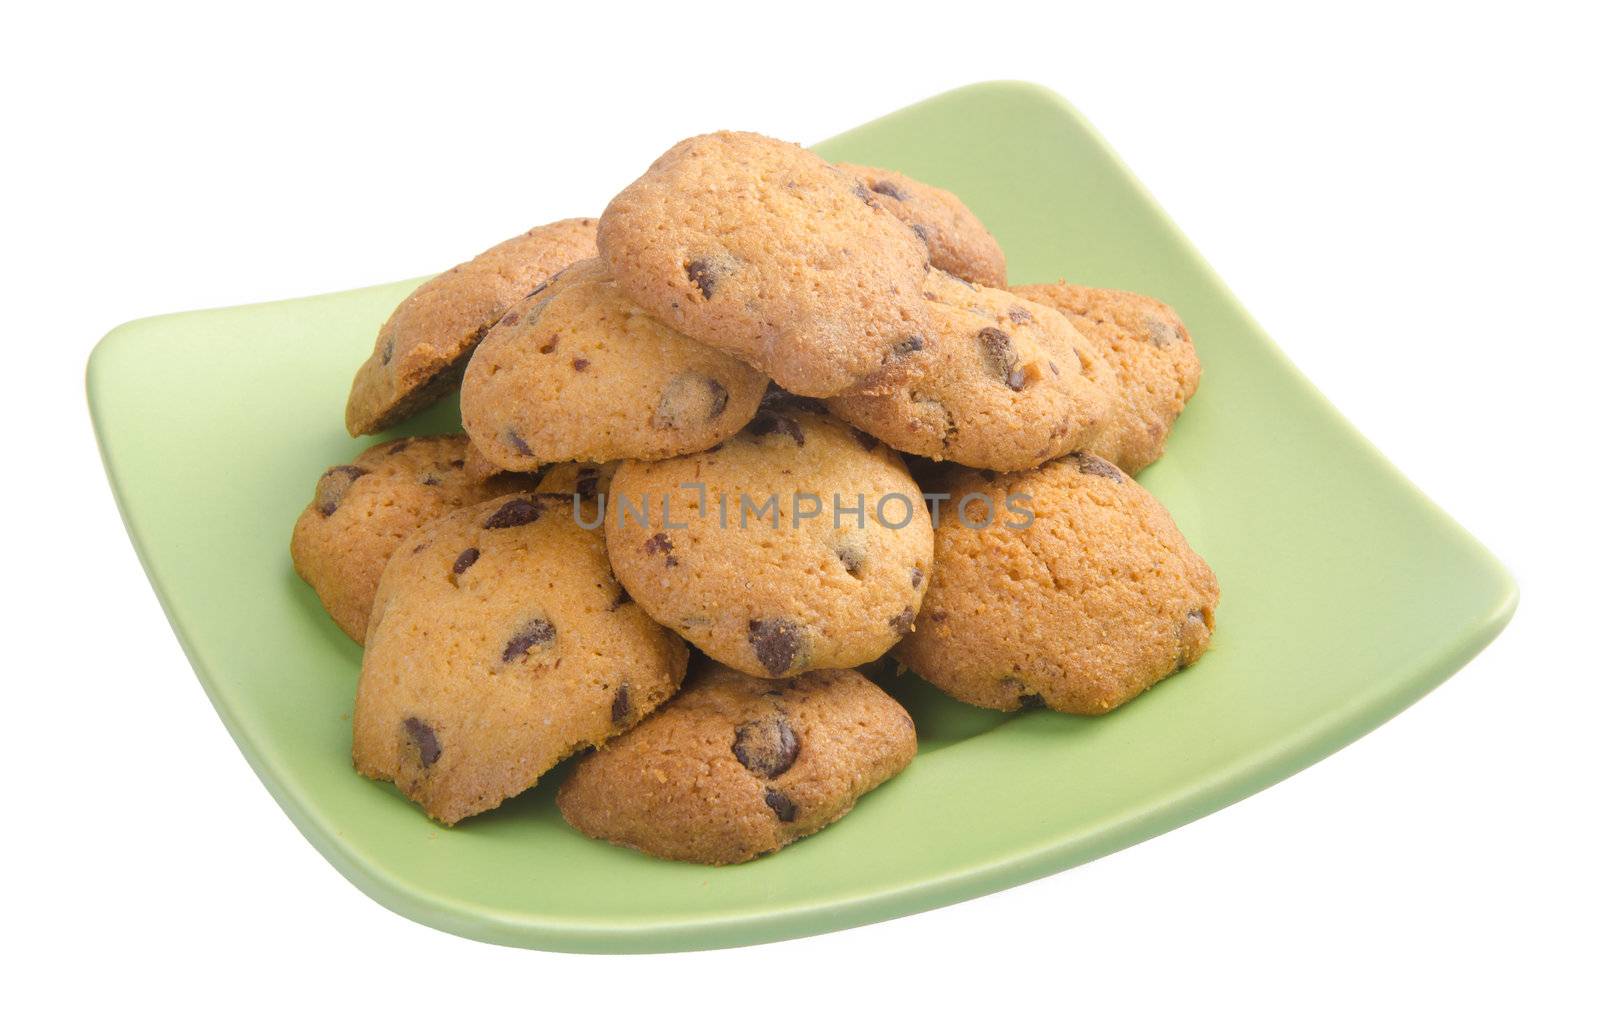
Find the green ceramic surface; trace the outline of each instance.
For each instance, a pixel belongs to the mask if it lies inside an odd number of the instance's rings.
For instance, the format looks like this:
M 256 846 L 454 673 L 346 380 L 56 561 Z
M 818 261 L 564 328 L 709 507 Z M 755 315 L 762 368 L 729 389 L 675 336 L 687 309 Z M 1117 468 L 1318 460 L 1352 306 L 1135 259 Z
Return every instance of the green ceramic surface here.
M 1061 99 L 1033 85 L 992 82 L 941 95 L 819 145 L 826 157 L 895 168 L 960 193 L 1005 245 L 1013 283 L 1068 279 L 1150 293 L 1174 305 L 1190 326 L 1206 375 L 1160 462 L 1140 476 L 1218 573 L 1223 592 L 1212 649 L 1200 663 L 1110 716 L 1086 719 L 1039 712 L 1011 718 L 951 702 L 910 676 L 889 685 L 914 714 L 923 743 L 916 762 L 834 827 L 762 861 L 723 869 L 668 863 L 585 839 L 563 823 L 552 801 L 562 768 L 529 793 L 449 831 L 433 825 L 392 789 L 356 776 L 349 762 L 350 713 L 361 653 L 329 621 L 288 563 L 288 535 L 321 470 L 358 452 L 340 424 L 349 380 L 385 316 L 415 281 L 289 301 L 144 319 L 119 327 L 96 347 L 87 372 L 90 403 L 106 467 L 133 542 L 204 689 L 261 780 L 308 840 L 360 889 L 398 913 L 449 932 L 507 945 L 601 953 L 737 946 L 838 929 L 944 905 L 1057 872 L 1199 818 L 1308 766 L 1386 720 L 1454 673 L 1503 628 L 1515 607 L 1515 585 L 1490 554 L 1403 478 L 1293 368 L 1093 130 Z M 452 401 L 404 425 L 402 433 L 457 429 Z

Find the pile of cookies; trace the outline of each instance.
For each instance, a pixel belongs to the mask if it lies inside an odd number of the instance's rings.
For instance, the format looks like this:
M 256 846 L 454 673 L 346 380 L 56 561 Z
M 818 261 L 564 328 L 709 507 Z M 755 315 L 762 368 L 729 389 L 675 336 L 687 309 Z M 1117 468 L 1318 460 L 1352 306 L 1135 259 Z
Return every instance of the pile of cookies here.
M 355 768 L 389 782 L 447 826 L 500 805 L 579 752 L 557 801 L 578 831 L 665 858 L 720 864 L 751 860 L 829 825 L 916 756 L 913 720 L 875 681 L 914 674 L 973 706 L 1103 715 L 1198 659 L 1211 638 L 1218 583 L 1161 506 L 1131 476 L 1160 457 L 1169 430 L 1197 386 L 1201 368 L 1184 325 L 1169 307 L 1141 295 L 1058 283 L 1008 288 L 1003 250 L 957 196 L 888 170 L 830 163 L 796 146 L 745 132 L 683 140 L 612 200 L 600 219 L 571 219 L 532 229 L 423 284 L 393 312 L 355 378 L 345 416 L 352 436 L 381 432 L 459 387 L 463 433 L 391 440 L 324 472 L 292 535 L 292 560 L 339 627 L 365 647 L 353 719 Z

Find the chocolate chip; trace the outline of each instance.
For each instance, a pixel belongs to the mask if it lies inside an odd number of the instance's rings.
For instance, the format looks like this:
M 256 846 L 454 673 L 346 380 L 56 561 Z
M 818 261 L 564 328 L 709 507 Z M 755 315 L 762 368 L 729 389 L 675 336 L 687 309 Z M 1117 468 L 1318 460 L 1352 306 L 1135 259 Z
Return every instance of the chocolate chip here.
M 926 342 L 923 336 L 919 334 L 914 334 L 892 346 L 889 352 L 889 357 L 896 358 L 922 351 L 926 347 Z
M 980 349 L 980 356 L 986 370 L 1014 390 L 1021 390 L 1024 384 L 1024 375 L 1018 367 L 1019 358 L 1012 344 L 1011 337 L 1003 331 L 993 327 L 985 327 L 977 333 Z
M 696 259 L 687 264 L 685 269 L 689 281 L 698 287 L 703 297 L 708 300 L 711 298 L 720 279 L 720 275 L 712 263 L 703 259 Z
M 786 415 L 770 411 L 760 411 L 745 430 L 752 436 L 758 438 L 775 433 L 787 436 L 798 446 L 803 446 L 805 442 L 804 433 L 798 422 Z
M 665 554 L 670 555 L 674 546 L 669 536 L 662 531 L 653 535 L 644 542 L 644 550 L 647 555 Z
M 1018 702 L 1020 708 L 1025 710 L 1041 708 L 1045 706 L 1045 699 L 1039 694 L 1033 693 L 1020 696 Z
M 1033 316 L 1027 308 L 1019 305 L 1014 305 L 1008 309 L 1007 314 L 1010 319 L 1015 323 L 1021 324 L 1033 320 Z
M 879 446 L 879 440 L 875 437 L 867 433 L 860 430 L 852 430 L 854 436 L 859 444 L 866 450 L 871 451 L 875 449 Z
M 911 608 L 907 607 L 898 614 L 889 620 L 889 626 L 898 636 L 904 636 L 912 630 L 915 618 L 915 614 Z
M 515 311 L 512 311 L 505 314 L 499 321 L 499 326 L 511 327 L 516 325 L 520 319 L 520 314 Z
M 1101 458 L 1092 454 L 1081 452 L 1075 452 L 1068 455 L 1067 459 L 1074 464 L 1080 473 L 1093 476 L 1108 478 L 1119 484 L 1123 482 L 1123 474 L 1117 467 Z
M 625 725 L 632 714 L 629 685 L 625 682 L 618 687 L 611 705 L 611 718 L 614 725 L 619 726 Z
M 469 547 L 459 554 L 452 566 L 452 574 L 459 576 L 474 564 L 480 557 L 480 551 L 475 547 Z
M 799 742 L 791 726 L 782 714 L 773 714 L 767 717 L 746 723 L 737 728 L 731 751 L 746 769 L 768 779 L 774 778 L 789 770 L 799 755 Z
M 441 484 L 441 479 L 433 475 L 429 475 L 421 479 L 420 483 L 425 486 L 436 486 Z
M 797 808 L 794 802 L 781 792 L 775 789 L 767 788 L 764 797 L 764 802 L 776 815 L 780 822 L 788 823 L 794 821 L 797 812 Z
M 920 586 L 924 577 L 923 571 L 917 567 L 911 568 L 910 579 L 911 585 L 914 589 Z
M 924 225 L 920 223 L 912 223 L 910 227 L 914 234 L 926 245 L 930 243 L 930 237 L 928 228 Z
M 708 381 L 711 397 L 711 403 L 708 408 L 706 416 L 708 421 L 717 418 L 725 411 L 728 399 L 728 393 L 725 387 L 719 382 L 713 379 Z
M 559 343 L 559 335 L 552 337 L 549 341 L 538 349 L 541 354 L 551 354 L 557 347 Z
M 382 365 L 388 365 L 392 360 L 394 349 L 394 340 L 391 338 L 386 341 L 383 350 L 381 360 Z
M 542 513 L 542 506 L 536 501 L 518 498 L 506 502 L 482 523 L 485 529 L 500 529 L 521 526 L 537 521 Z
M 573 369 L 580 372 L 586 370 L 591 363 L 588 359 L 579 357 L 573 359 L 571 364 Z
M 724 413 L 729 397 L 727 389 L 715 379 L 698 373 L 689 372 L 676 375 L 663 389 L 652 419 L 652 425 L 662 429 L 682 429 L 714 420 Z
M 857 537 L 842 541 L 834 546 L 835 553 L 850 575 L 857 576 L 867 557 L 867 547 L 863 538 Z
M 903 201 L 907 199 L 907 195 L 892 182 L 885 179 L 873 183 L 871 187 L 872 191 L 892 198 L 897 201 Z
M 464 458 L 457 458 L 459 459 L 454 459 L 449 462 L 449 466 L 454 469 L 463 469 L 465 462 Z
M 948 617 L 948 612 L 941 610 L 934 610 L 928 614 L 929 621 L 938 623 L 946 621 Z
M 760 405 L 761 409 L 792 410 L 801 410 L 819 414 L 826 413 L 826 406 L 820 399 L 806 397 L 802 397 L 784 389 L 773 382 L 765 389 Z
M 434 730 L 427 724 L 415 717 L 407 717 L 403 723 L 404 730 L 418 750 L 423 767 L 431 767 L 443 753 Z
M 594 497 L 597 492 L 599 476 L 597 469 L 585 467 L 580 469 L 577 474 L 577 479 L 575 483 L 575 490 L 580 497 Z
M 504 440 L 515 450 L 520 454 L 526 456 L 532 456 L 533 452 L 530 446 L 516 430 L 507 430 L 504 434 Z
M 747 637 L 759 661 L 770 674 L 776 676 L 787 672 L 800 654 L 803 641 L 803 632 L 795 622 L 787 618 L 751 620 L 748 625 Z
M 502 654 L 502 661 L 508 663 L 527 655 L 533 647 L 549 644 L 555 638 L 555 629 L 549 621 L 543 618 L 534 618 L 525 623 L 508 642 Z
M 353 483 L 368 472 L 363 468 L 353 465 L 342 465 L 328 469 L 318 481 L 314 495 L 314 501 L 317 511 L 324 517 L 329 517 L 336 511 Z

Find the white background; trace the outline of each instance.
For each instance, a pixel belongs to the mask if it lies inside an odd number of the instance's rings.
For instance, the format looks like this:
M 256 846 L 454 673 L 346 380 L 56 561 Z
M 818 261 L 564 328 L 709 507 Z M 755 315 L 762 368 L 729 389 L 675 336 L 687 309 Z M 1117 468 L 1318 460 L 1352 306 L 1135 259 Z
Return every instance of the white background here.
M 13 8 L 0 40 L 4 103 L 5 459 L 4 699 L 6 987 L 47 1003 L 152 992 L 179 1006 L 211 1000 L 427 1008 L 500 1000 L 530 1006 L 752 1007 L 1033 1003 L 1170 1007 L 1525 1003 L 1549 1008 L 1594 1003 L 1600 647 L 1594 483 L 1597 277 L 1596 34 L 1579 9 L 1512 4 L 1495 13 L 1336 4 L 1320 11 L 1038 5 L 786 4 L 674 2 L 637 14 L 591 4 L 415 7 L 272 4 Z M 347 884 L 291 827 L 247 768 L 192 677 L 126 542 L 97 459 L 82 395 L 82 365 L 96 338 L 123 319 L 169 311 L 308 294 L 426 274 L 546 218 L 598 211 L 609 196 L 680 135 L 733 125 L 810 143 L 938 91 L 987 78 L 1030 78 L 1059 91 L 1088 115 L 1298 365 L 1406 472 L 1509 563 L 1523 588 L 1523 607 L 1505 635 L 1443 688 L 1365 739 L 1279 786 L 1159 840 L 997 896 L 850 932 L 744 950 L 622 959 L 518 952 L 450 937 L 391 915 Z

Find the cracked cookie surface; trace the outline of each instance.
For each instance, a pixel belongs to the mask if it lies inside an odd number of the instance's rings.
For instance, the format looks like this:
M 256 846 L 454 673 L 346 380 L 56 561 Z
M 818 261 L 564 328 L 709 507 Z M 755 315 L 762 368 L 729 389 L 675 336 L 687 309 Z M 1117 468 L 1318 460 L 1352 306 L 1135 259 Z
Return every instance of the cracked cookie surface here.
M 1105 384 L 1113 397 L 1106 424 L 1086 448 L 1133 475 L 1161 457 L 1169 431 L 1198 387 L 1202 369 L 1187 329 L 1175 311 L 1157 299 L 1131 292 L 1058 283 L 1011 288 L 1015 294 L 1063 312 L 1106 365 Z
M 1025 469 L 1093 443 L 1111 410 L 1111 398 L 1098 379 L 1107 369 L 1067 319 L 1056 311 L 1003 290 L 973 285 L 937 269 L 928 275 L 925 293 L 929 308 L 931 341 L 920 372 L 868 391 L 828 399 L 828 411 L 903 451 L 936 460 L 952 460 L 971 467 L 1008 471 Z
M 691 677 L 683 692 L 632 730 L 580 761 L 557 795 L 566 821 L 587 835 L 668 859 L 719 865 L 738 863 L 773 852 L 842 818 L 860 798 L 905 768 L 916 754 L 916 733 L 910 716 L 893 698 L 854 670 L 817 670 L 783 682 L 753 678 L 717 664 Z
M 686 645 L 627 600 L 607 563 L 602 534 L 578 527 L 569 495 L 528 493 L 497 498 L 456 511 L 417 532 L 396 551 L 379 584 L 353 715 L 353 760 L 362 775 L 392 782 L 433 818 L 447 825 L 496 806 L 527 789 L 563 757 L 621 733 L 671 696 L 681 682 L 687 663 Z
M 467 438 L 459 435 L 411 437 L 373 445 L 348 464 L 329 468 L 319 480 L 310 503 L 297 519 L 289 547 L 295 571 L 312 587 L 335 624 L 360 644 L 365 638 L 372 604 L 384 566 L 399 544 L 424 525 L 463 506 L 518 490 L 528 482 L 521 476 L 477 478 L 466 472 Z
M 607 547 L 619 579 L 646 611 L 721 663 L 754 675 L 780 679 L 810 669 L 850 667 L 879 657 L 913 626 L 926 587 L 933 529 L 919 491 L 895 451 L 825 415 L 794 408 L 764 409 L 742 432 L 715 450 L 659 462 L 625 461 L 612 476 L 606 522 Z M 862 505 L 862 515 L 834 511 L 834 495 L 850 511 Z
M 454 390 L 477 343 L 511 306 L 569 263 L 595 255 L 596 218 L 572 218 L 534 228 L 428 280 L 403 300 L 380 329 L 372 354 L 358 369 L 346 404 L 346 427 L 352 436 L 378 432 L 394 425 Z
M 681 335 L 649 315 L 620 291 L 603 262 L 593 258 L 571 265 L 541 291 L 513 307 L 489 332 L 472 357 L 461 386 L 462 421 L 475 447 L 489 463 L 506 470 L 528 471 L 550 462 L 664 458 L 706 449 L 737 432 L 756 413 L 768 379 L 737 359 Z
M 920 348 L 926 321 L 920 290 L 928 262 L 929 248 L 860 181 L 800 147 L 751 133 L 722 132 L 686 139 L 663 154 L 643 175 L 614 198 L 600 218 L 598 247 L 624 291 L 649 313 L 689 337 L 739 357 L 799 395 L 826 396 L 852 389 L 887 369 L 898 368 Z
M 915 630 L 893 650 L 897 660 L 956 699 L 1001 711 L 1039 705 L 1063 712 L 1093 715 L 1110 711 L 1199 658 L 1210 642 L 1219 590 L 1215 575 L 1188 543 L 1159 502 L 1117 467 L 1094 455 L 1073 454 L 1026 473 L 994 475 L 968 471 L 952 475 L 949 502 L 938 523 L 931 585 Z M 961 500 L 975 493 L 1004 503 L 1008 496 L 1025 495 L 1034 519 L 1021 530 L 995 525 L 975 530 L 961 522 Z

